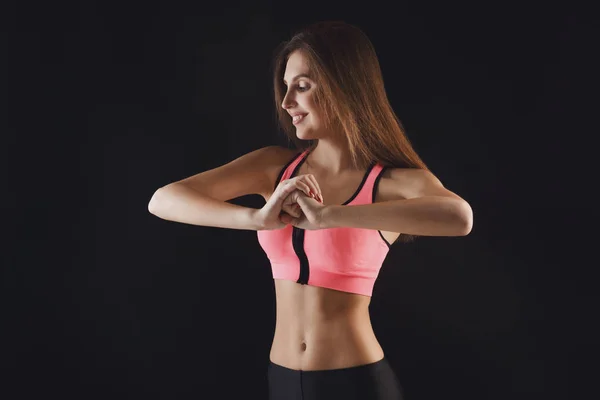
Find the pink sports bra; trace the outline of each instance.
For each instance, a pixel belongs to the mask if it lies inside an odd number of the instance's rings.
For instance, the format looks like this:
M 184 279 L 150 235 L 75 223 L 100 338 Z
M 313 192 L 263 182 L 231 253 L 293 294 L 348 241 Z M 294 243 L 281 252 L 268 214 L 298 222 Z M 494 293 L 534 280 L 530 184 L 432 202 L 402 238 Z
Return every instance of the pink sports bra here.
M 343 227 L 307 231 L 290 225 L 277 230 L 257 230 L 258 241 L 270 261 L 273 279 L 293 280 L 297 283 L 328 288 L 341 291 L 371 296 L 377 276 L 391 246 L 378 230 Z M 386 167 L 373 161 L 369 167 L 361 183 L 353 195 L 341 205 L 348 206 L 372 203 L 377 185 Z M 275 188 L 281 181 L 294 177 L 311 149 L 309 149 L 296 156 L 285 165 L 279 174 Z

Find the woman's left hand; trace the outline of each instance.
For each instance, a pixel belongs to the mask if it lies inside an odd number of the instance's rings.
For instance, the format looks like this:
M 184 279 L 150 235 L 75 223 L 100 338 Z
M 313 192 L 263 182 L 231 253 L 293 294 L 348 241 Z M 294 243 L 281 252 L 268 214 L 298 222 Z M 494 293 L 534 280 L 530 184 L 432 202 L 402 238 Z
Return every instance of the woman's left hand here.
M 324 211 L 327 206 L 323 205 L 319 200 L 310 197 L 300 190 L 295 190 L 294 192 L 290 193 L 283 203 L 296 203 L 301 214 L 300 217 L 296 218 L 286 213 L 280 214 L 280 219 L 283 223 L 290 224 L 295 227 L 307 230 L 315 230 L 324 229 L 325 225 L 323 219 L 323 215 Z

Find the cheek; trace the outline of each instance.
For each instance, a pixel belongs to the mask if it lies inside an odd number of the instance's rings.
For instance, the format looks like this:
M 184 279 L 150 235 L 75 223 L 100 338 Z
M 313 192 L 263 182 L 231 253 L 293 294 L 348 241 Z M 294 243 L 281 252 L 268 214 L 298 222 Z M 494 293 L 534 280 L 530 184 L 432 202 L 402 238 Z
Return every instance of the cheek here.
M 318 102 L 315 97 L 311 96 L 308 96 L 305 100 L 304 107 L 313 114 L 319 114 L 319 106 Z

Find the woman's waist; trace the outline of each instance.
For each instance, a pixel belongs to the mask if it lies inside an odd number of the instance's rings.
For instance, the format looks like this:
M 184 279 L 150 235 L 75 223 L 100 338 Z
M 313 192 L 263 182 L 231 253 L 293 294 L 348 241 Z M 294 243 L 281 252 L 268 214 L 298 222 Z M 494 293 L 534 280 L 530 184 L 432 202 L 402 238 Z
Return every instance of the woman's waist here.
M 277 314 L 278 320 L 287 323 L 295 323 L 299 326 L 320 326 L 324 323 L 346 323 L 351 324 L 358 319 L 369 319 L 369 308 L 371 297 L 312 285 L 299 284 L 293 281 L 275 279 Z
M 372 329 L 371 324 L 366 321 L 352 320 L 330 321 L 322 321 L 317 324 L 305 325 L 278 323 L 275 329 L 270 355 L 271 361 L 289 368 L 307 370 L 329 369 L 342 368 L 365 364 L 379 360 L 383 357 L 383 351 Z
M 273 343 L 280 343 L 290 348 L 296 348 L 303 351 L 307 350 L 316 350 L 321 351 L 326 348 L 350 348 L 363 346 L 366 343 L 377 341 L 376 337 L 371 325 L 368 321 L 348 320 L 324 321 L 316 323 L 302 324 L 297 321 L 289 322 L 279 320 L 276 324 L 273 339 Z
M 323 305 L 321 301 L 314 301 L 305 299 L 296 301 L 284 301 L 278 300 L 276 311 L 276 320 L 275 333 L 293 340 L 297 339 L 304 340 L 325 340 L 330 337 L 343 335 L 350 337 L 373 334 L 368 307 L 364 304 L 353 304 L 349 302 L 333 301 Z

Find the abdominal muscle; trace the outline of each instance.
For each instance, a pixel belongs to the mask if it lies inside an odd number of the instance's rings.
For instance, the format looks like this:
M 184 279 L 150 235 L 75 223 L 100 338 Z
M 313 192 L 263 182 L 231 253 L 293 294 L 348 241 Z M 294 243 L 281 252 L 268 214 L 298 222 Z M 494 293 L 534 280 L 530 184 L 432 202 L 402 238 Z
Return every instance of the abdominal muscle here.
M 288 368 L 298 370 L 322 370 L 344 368 L 372 363 L 380 360 L 384 357 L 384 353 L 372 329 L 369 312 L 370 297 L 362 295 L 343 292 L 325 288 L 299 284 L 293 281 L 275 279 L 276 303 L 276 327 L 270 353 L 270 361 Z

